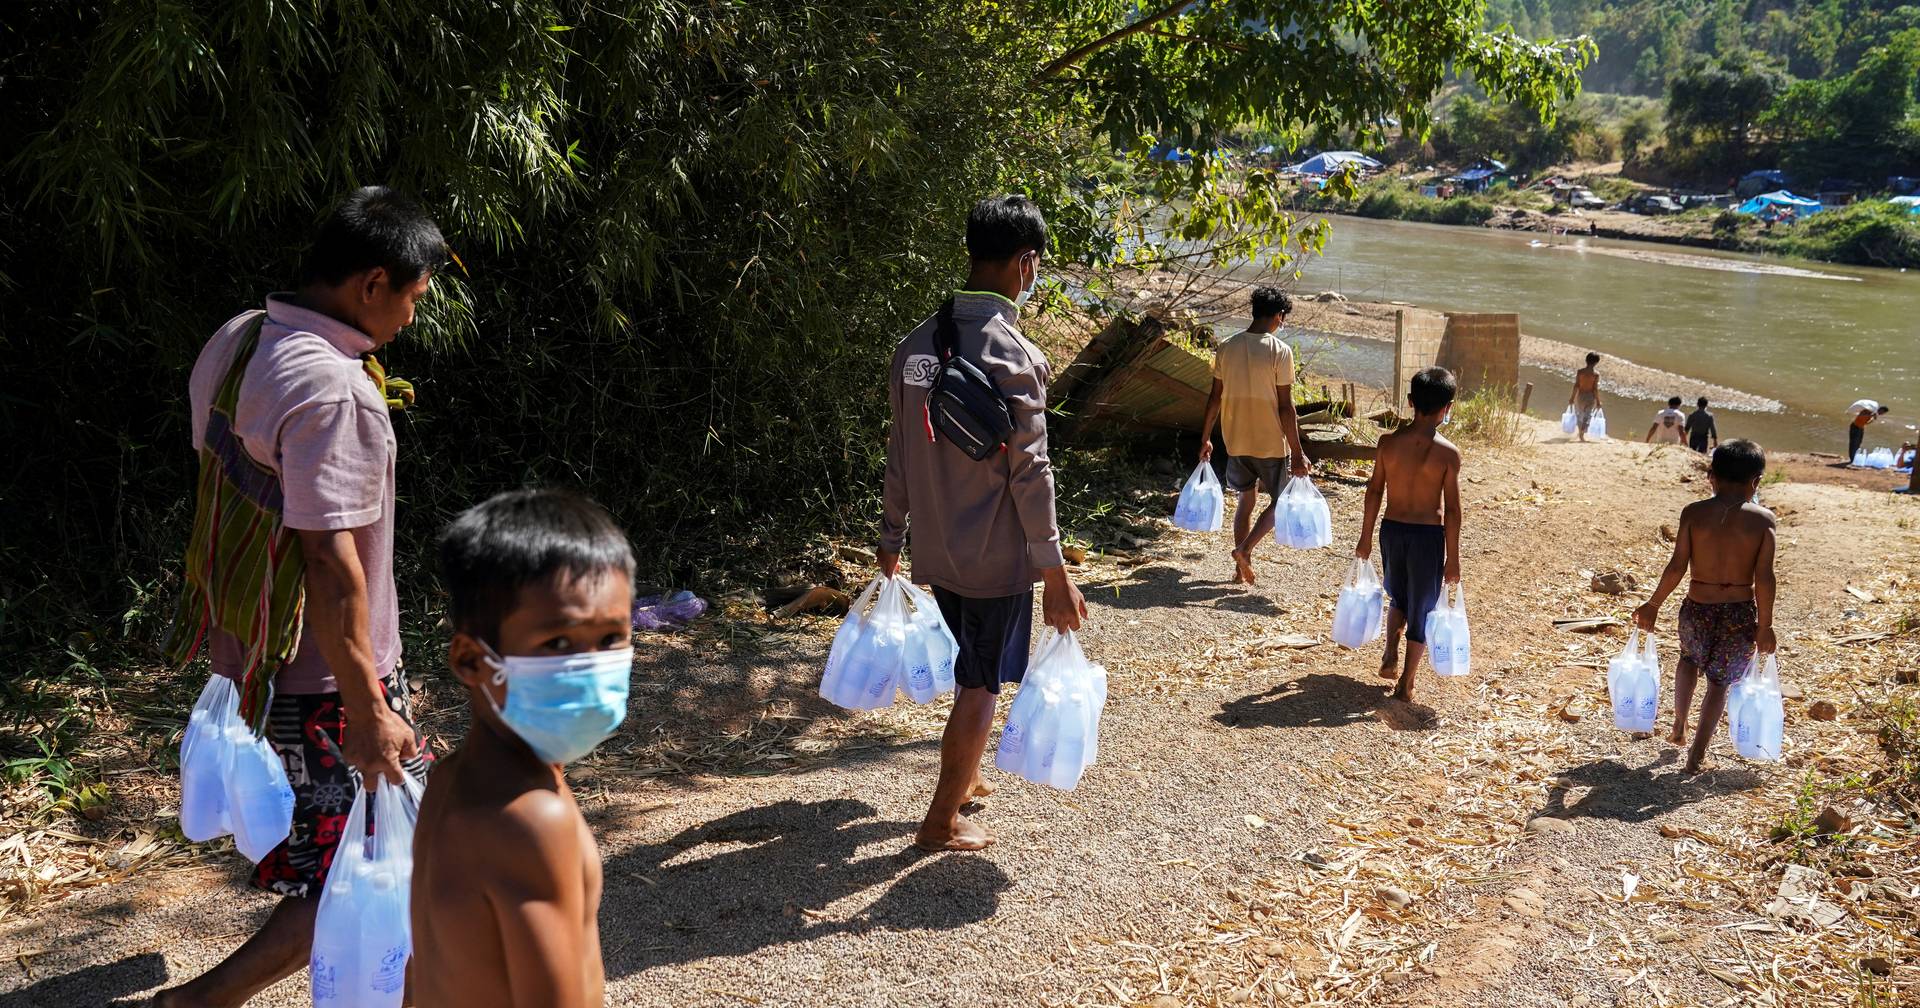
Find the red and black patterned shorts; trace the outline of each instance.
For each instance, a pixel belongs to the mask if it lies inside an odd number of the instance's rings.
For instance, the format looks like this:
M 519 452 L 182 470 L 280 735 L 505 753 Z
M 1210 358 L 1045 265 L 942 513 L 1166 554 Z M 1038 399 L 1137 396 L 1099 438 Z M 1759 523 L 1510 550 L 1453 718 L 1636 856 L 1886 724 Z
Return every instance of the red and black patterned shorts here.
M 319 897 L 359 784 L 358 775 L 342 758 L 340 745 L 346 717 L 339 692 L 301 695 L 275 695 L 270 707 L 266 738 L 283 760 L 295 797 L 290 836 L 257 864 L 251 879 L 252 886 L 285 896 Z M 402 671 L 382 681 L 388 707 L 412 725 L 410 696 Z M 403 764 L 406 770 L 424 783 L 431 756 L 416 732 L 419 756 Z
M 1738 681 L 1750 668 L 1758 630 L 1756 602 L 1750 600 L 1719 603 L 1700 603 L 1689 598 L 1683 601 L 1678 617 L 1679 642 L 1682 656 L 1712 683 L 1728 685 Z

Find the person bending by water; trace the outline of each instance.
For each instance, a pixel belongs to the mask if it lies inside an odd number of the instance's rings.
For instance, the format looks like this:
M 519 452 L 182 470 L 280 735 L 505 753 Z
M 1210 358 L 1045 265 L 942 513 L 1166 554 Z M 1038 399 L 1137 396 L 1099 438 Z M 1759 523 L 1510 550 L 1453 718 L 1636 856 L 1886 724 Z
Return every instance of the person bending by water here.
M 1686 424 L 1686 415 L 1679 410 L 1682 401 L 1679 396 L 1669 397 L 1666 408 L 1657 413 L 1653 424 L 1650 428 L 1645 439 L 1646 443 L 1675 444 L 1683 443 Z
M 1387 504 L 1379 529 L 1385 589 L 1391 601 L 1380 677 L 1399 680 L 1392 697 L 1412 701 L 1416 669 L 1425 651 L 1425 619 L 1440 599 L 1444 584 L 1457 584 L 1461 577 L 1459 545 L 1462 520 L 1458 484 L 1462 453 L 1436 430 L 1449 414 L 1456 390 L 1454 376 L 1444 368 L 1431 367 L 1418 372 L 1411 381 L 1409 400 L 1415 414 L 1412 423 L 1382 437 L 1365 497 L 1364 515 L 1355 556 L 1365 561 L 1372 554 L 1374 522 Z M 1396 669 L 1401 632 L 1407 639 L 1404 663 Z
M 1644 631 L 1653 632 L 1663 603 L 1688 573 L 1692 579 L 1677 618 L 1681 656 L 1675 675 L 1675 722 L 1667 741 L 1685 746 L 1688 709 L 1700 675 L 1704 674 L 1708 682 L 1684 772 L 1699 772 L 1713 733 L 1723 713 L 1729 688 L 1751 669 L 1754 651 L 1769 655 L 1777 649 L 1774 629 L 1776 520 L 1771 512 L 1752 501 L 1766 466 L 1762 448 L 1745 438 L 1723 442 L 1713 453 L 1709 473 L 1713 497 L 1687 505 L 1681 512 L 1673 553 L 1651 598 L 1634 612 L 1635 623 Z
M 1293 476 L 1307 476 L 1310 471 L 1301 441 L 1291 389 L 1294 378 L 1294 357 L 1290 346 L 1276 335 L 1293 305 L 1288 294 L 1275 287 L 1260 287 L 1252 295 L 1252 324 L 1246 332 L 1224 338 L 1216 349 L 1210 393 L 1206 409 L 1198 461 L 1211 461 L 1214 424 L 1219 421 L 1230 458 L 1225 473 L 1225 486 L 1239 494 L 1234 521 L 1234 583 L 1254 584 L 1253 550 L 1272 529 L 1284 471 Z M 1260 488 L 1270 496 L 1268 507 L 1253 519 Z
M 468 699 L 469 731 L 457 750 L 439 764 L 424 794 L 415 837 L 412 885 L 413 987 L 418 1005 L 579 1007 L 603 1004 L 604 977 L 597 923 L 603 876 L 595 841 L 566 782 L 563 765 L 589 753 L 625 716 L 633 660 L 631 620 L 633 557 L 625 534 L 598 504 L 568 493 L 525 490 L 498 495 L 460 515 L 441 536 L 440 559 L 453 633 L 447 664 Z
M 888 374 L 891 408 L 878 565 L 883 576 L 897 576 L 912 519 L 912 572 L 917 581 L 931 583 L 942 616 L 959 644 L 954 674 L 958 688 L 942 741 L 939 780 L 914 844 L 926 850 L 980 850 L 994 841 L 982 827 L 960 813 L 963 804 L 990 791 L 980 779 L 980 767 L 1002 682 L 1019 682 L 1025 673 L 1032 621 L 1034 581 L 1044 581 L 1043 619 L 1061 633 L 1078 629 L 1086 616 L 1085 602 L 1065 572 L 1056 515 L 1055 484 L 1048 453 L 1046 394 L 1051 369 L 1045 355 L 1018 330 L 1019 307 L 1034 290 L 1048 232 L 1040 208 L 1022 196 L 982 199 L 969 214 L 965 233 L 971 268 L 965 288 L 952 296 L 956 354 L 980 366 L 1005 399 L 1015 428 L 1003 449 L 978 462 L 944 438 L 936 439 L 928 413 L 929 393 L 939 369 L 934 337 L 938 316 L 922 322 L 897 348 Z
M 1686 418 L 1686 432 L 1691 450 L 1704 454 L 1708 453 L 1711 447 L 1717 447 L 1719 442 L 1714 414 L 1708 410 L 1709 400 L 1703 396 L 1697 399 L 1697 409 Z
M 1850 464 L 1861 450 L 1865 428 L 1879 417 L 1887 414 L 1891 408 L 1868 400 L 1863 400 L 1856 404 L 1857 409 L 1849 427 L 1846 460 Z
M 1599 353 L 1589 352 L 1585 357 L 1586 365 L 1575 373 L 1573 388 L 1570 394 L 1569 405 L 1575 409 L 1578 439 L 1584 443 L 1595 411 L 1599 409 L 1601 404 L 1597 366 L 1601 359 Z

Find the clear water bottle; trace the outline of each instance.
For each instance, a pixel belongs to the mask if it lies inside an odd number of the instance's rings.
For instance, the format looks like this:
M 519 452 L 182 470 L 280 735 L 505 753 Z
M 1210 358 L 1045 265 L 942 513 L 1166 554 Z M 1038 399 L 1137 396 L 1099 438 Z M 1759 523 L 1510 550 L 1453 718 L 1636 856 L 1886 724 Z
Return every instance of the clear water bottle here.
M 226 796 L 236 847 L 250 860 L 257 863 L 282 842 L 290 832 L 294 798 L 281 759 L 264 739 L 255 738 L 248 728 L 237 722 L 226 729 L 227 740 L 232 748 L 232 759 L 226 782 Z

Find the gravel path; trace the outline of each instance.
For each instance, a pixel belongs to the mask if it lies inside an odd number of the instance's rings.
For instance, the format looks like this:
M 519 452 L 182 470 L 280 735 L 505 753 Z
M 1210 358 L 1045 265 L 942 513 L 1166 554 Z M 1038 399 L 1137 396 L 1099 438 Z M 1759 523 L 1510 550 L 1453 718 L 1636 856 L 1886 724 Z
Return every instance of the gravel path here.
M 1676 780 L 1672 749 L 1612 732 L 1603 709 L 1575 724 L 1555 715 L 1571 696 L 1592 697 L 1600 673 L 1592 668 L 1619 640 L 1553 634 L 1550 617 L 1625 611 L 1628 601 L 1589 593 L 1582 568 L 1626 566 L 1647 581 L 1665 558 L 1658 531 L 1701 486 L 1685 456 L 1628 446 L 1540 443 L 1469 464 L 1466 564 L 1479 668 L 1471 685 L 1421 683 L 1439 725 L 1383 704 L 1373 653 L 1285 646 L 1288 633 L 1323 638 L 1361 502 L 1358 483 L 1322 480 L 1336 516 L 1336 549 L 1306 553 L 1264 548 L 1256 591 L 1234 589 L 1222 537 L 1169 533 L 1126 565 L 1095 564 L 1085 648 L 1112 676 L 1099 764 L 1071 794 L 994 774 L 1001 788 L 978 817 L 1000 840 L 985 855 L 923 855 L 907 845 L 934 776 L 941 710 L 905 708 L 854 717 L 811 698 L 829 624 L 742 641 L 661 641 L 639 673 L 634 712 L 614 749 L 575 774 L 607 866 L 601 921 L 610 1003 L 621 1005 L 798 1005 L 1199 1004 L 1333 1002 L 1503 1005 L 1724 1000 L 1731 992 L 1689 965 L 1637 979 L 1583 945 L 1618 924 L 1621 865 L 1656 865 L 1674 843 L 1661 830 L 1727 830 L 1745 795 L 1788 770 L 1745 767 L 1722 751 L 1722 768 L 1696 784 Z M 262 919 L 271 902 L 239 886 L 243 867 L 229 854 L 204 866 L 89 891 L 0 928 L 0 1006 L 126 1003 L 215 962 Z M 1788 589 L 1781 626 L 1811 626 L 1839 607 L 1831 588 L 1880 562 L 1851 548 L 1861 535 L 1915 538 L 1859 490 L 1784 485 L 1765 495 L 1822 518 L 1781 555 Z M 1674 921 L 1673 961 L 1700 953 L 1720 905 Z M 1389 880 L 1417 899 L 1404 913 L 1384 912 L 1370 895 Z M 262 1005 L 308 1004 L 303 976 L 256 999 Z M 1526 822 L 1541 813 L 1570 824 L 1564 832 L 1528 833 Z

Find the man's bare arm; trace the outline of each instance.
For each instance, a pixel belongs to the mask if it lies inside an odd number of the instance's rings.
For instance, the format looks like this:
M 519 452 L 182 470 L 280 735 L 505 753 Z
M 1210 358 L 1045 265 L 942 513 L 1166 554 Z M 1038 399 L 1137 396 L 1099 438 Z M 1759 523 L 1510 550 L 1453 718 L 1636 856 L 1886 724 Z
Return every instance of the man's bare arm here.
M 1212 442 L 1213 432 L 1220 416 L 1224 385 L 1220 379 L 1216 378 L 1212 380 L 1204 417 L 1202 435 L 1198 458 L 1200 462 L 1206 462 L 1210 460 L 1213 449 Z
M 514 799 L 491 837 L 474 841 L 489 843 L 490 855 L 483 860 L 488 870 L 474 882 L 484 886 L 502 940 L 510 1004 L 532 1008 L 584 1008 L 588 994 L 583 962 L 587 954 L 584 868 L 577 811 L 563 797 L 550 791 L 535 791 Z
M 1443 579 L 1444 583 L 1458 583 L 1461 578 L 1460 537 L 1462 520 L 1458 481 L 1461 459 L 1458 451 L 1451 451 L 1446 467 L 1443 484 L 1445 552 Z
M 371 639 L 368 587 L 355 542 L 363 530 L 297 531 L 305 565 L 306 623 L 304 634 L 317 647 L 334 676 L 345 708 L 346 726 L 342 736 L 343 755 L 370 786 L 383 776 L 397 785 L 403 778 L 402 761 L 416 755 L 415 733 L 387 706 L 380 682 L 382 671 L 375 666 Z
M 1774 567 L 1776 544 L 1776 530 L 1770 522 L 1764 534 L 1756 562 L 1753 579 L 1758 628 L 1755 647 L 1763 654 L 1772 654 L 1777 648 L 1777 640 L 1773 626 L 1773 618 L 1777 586 Z
M 1363 559 L 1370 558 L 1373 534 L 1385 494 L 1384 458 L 1377 453 L 1365 494 L 1363 517 L 1355 556 Z
M 1678 586 L 1690 564 L 1691 536 L 1691 507 L 1682 511 L 1672 554 L 1650 599 L 1634 612 L 1635 623 L 1643 629 L 1651 631 L 1657 622 L 1659 612 L 1665 601 Z
M 1291 448 L 1291 474 L 1295 476 L 1306 476 L 1310 472 L 1300 432 L 1297 411 L 1292 395 L 1290 384 L 1276 387 L 1279 418 L 1283 433 Z

